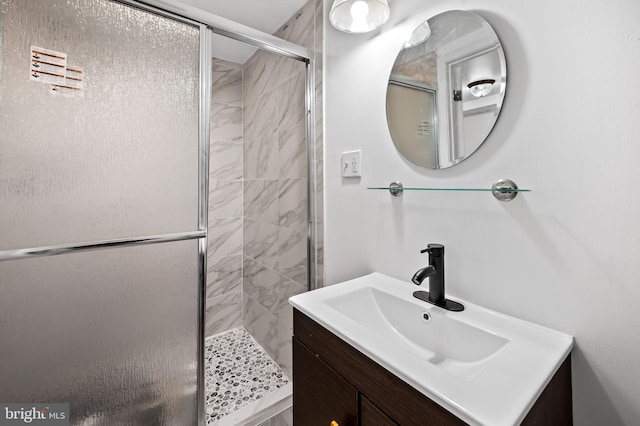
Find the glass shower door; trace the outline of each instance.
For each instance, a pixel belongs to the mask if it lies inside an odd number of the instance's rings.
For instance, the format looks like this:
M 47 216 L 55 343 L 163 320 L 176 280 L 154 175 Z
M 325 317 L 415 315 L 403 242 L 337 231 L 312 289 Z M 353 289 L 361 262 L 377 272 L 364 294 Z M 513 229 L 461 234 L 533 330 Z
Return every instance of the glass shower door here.
M 202 26 L 111 0 L 1 0 L 0 5 L 0 403 L 69 403 L 71 425 L 152 425 L 197 424 L 200 390 L 204 228 L 202 217 L 202 133 L 200 123 L 201 48 Z

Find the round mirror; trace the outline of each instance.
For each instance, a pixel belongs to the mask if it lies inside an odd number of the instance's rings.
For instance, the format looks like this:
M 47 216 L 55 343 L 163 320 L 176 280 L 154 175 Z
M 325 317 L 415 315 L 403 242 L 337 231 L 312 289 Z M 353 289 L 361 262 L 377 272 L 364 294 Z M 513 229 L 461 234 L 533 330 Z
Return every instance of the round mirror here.
M 506 88 L 506 61 L 500 41 L 489 23 L 477 14 L 466 11 L 448 11 L 431 18 L 417 27 L 399 52 L 390 75 L 387 92 L 387 118 L 391 136 L 398 150 L 412 163 L 430 169 L 448 168 L 464 160 L 479 148 L 491 131 L 501 110 Z

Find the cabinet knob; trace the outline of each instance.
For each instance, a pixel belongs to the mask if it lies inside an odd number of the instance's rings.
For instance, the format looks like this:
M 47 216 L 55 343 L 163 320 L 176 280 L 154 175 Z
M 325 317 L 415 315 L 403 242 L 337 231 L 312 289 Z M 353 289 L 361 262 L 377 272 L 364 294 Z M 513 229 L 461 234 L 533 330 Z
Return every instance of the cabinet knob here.
M 332 420 L 330 426 L 339 426 L 338 422 L 337 422 L 334 420 Z

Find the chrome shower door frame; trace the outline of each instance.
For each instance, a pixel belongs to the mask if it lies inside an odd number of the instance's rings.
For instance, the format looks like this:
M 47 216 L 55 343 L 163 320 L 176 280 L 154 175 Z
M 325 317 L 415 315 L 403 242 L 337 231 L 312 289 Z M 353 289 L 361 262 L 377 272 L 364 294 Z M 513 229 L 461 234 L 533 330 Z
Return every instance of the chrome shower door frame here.
M 315 168 L 316 162 L 315 133 L 316 101 L 316 72 L 314 51 L 268 34 L 193 7 L 175 2 L 170 4 L 160 0 L 111 0 L 192 25 L 200 29 L 199 81 L 199 117 L 198 230 L 171 234 L 146 236 L 24 249 L 0 251 L 0 262 L 33 257 L 59 255 L 67 253 L 108 248 L 160 243 L 194 239 L 198 239 L 199 290 L 198 313 L 198 379 L 197 400 L 198 422 L 201 426 L 206 423 L 205 402 L 204 363 L 205 306 L 206 296 L 208 193 L 209 146 L 210 135 L 209 131 L 211 71 L 212 61 L 211 53 L 212 33 L 216 33 L 267 51 L 303 62 L 306 68 L 305 91 L 306 148 L 307 152 L 307 268 L 308 290 L 317 289 L 317 256 L 316 193 L 318 186 Z
M 198 252 L 199 277 L 198 326 L 198 420 L 199 424 L 205 424 L 204 353 L 204 325 L 206 289 L 208 192 L 210 91 L 212 58 L 211 53 L 212 33 L 216 33 L 270 52 L 304 62 L 306 67 L 305 104 L 307 167 L 307 268 L 308 290 L 317 288 L 317 252 L 316 205 L 317 178 L 315 170 L 316 159 L 315 138 L 315 86 L 316 78 L 315 55 L 313 51 L 251 28 L 186 5 L 176 6 L 157 0 L 138 1 L 134 0 L 112 0 L 191 25 L 200 28 L 199 119 L 198 230 L 170 234 L 141 236 L 137 237 L 11 250 L 0 251 L 0 262 L 35 257 L 60 255 L 68 253 L 110 248 L 161 243 L 194 239 L 199 239 Z

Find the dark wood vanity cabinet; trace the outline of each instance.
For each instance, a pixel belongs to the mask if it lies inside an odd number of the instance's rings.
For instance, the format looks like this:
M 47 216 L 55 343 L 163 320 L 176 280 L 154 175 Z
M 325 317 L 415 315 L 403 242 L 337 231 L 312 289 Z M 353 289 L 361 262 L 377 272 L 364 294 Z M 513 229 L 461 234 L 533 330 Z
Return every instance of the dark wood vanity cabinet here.
M 456 426 L 467 424 L 437 404 L 305 315 L 294 309 L 293 366 L 293 414 L 295 426 Z M 521 425 L 560 426 L 572 425 L 570 356 L 565 361 L 530 411 Z
M 333 420 L 339 425 L 358 425 L 358 391 L 301 343 L 294 338 L 293 345 L 293 362 L 298 371 L 304 371 L 304 374 L 299 374 L 294 385 L 294 398 L 296 402 L 294 409 L 294 419 L 296 425 L 330 425 Z

